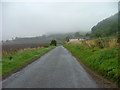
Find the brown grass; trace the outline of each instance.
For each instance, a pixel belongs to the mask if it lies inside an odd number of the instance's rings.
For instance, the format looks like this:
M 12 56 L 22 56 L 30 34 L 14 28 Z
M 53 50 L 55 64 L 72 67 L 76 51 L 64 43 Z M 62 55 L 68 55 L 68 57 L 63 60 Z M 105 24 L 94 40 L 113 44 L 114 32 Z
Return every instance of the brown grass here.
M 86 48 L 98 47 L 109 48 L 116 48 L 120 45 L 117 43 L 117 39 L 93 39 L 89 40 L 84 40 L 82 41 L 80 40 L 72 42 L 68 42 L 68 44 L 82 44 L 86 46 Z

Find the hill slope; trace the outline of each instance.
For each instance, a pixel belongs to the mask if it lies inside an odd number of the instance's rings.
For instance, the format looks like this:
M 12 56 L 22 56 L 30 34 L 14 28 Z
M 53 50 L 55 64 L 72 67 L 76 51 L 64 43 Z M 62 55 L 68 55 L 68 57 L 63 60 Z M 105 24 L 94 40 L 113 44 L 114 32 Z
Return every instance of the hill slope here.
M 95 26 L 91 29 L 91 33 L 93 37 L 95 37 L 102 36 L 100 37 L 112 36 L 116 35 L 116 34 L 118 31 L 118 13 L 114 15 L 108 18 L 107 18 L 100 22 Z

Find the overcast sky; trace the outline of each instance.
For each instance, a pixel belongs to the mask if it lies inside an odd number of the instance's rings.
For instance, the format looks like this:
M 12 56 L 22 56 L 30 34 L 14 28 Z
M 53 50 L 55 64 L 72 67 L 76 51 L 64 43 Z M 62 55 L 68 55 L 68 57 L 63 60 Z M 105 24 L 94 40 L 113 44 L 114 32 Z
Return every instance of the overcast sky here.
M 75 2 L 2 2 L 2 39 L 5 40 L 10 39 L 13 37 L 28 37 L 39 36 L 43 34 L 54 33 L 62 33 L 78 31 L 90 31 L 92 27 L 98 23 L 100 21 L 118 12 L 118 7 L 117 2 Z

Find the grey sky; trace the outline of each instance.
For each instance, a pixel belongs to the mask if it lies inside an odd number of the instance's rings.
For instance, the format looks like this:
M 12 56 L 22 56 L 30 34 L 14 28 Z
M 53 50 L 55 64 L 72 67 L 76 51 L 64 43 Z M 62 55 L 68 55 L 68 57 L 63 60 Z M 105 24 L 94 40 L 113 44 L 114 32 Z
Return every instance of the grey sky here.
M 86 3 L 80 2 L 48 2 L 50 3 L 45 2 L 41 3 L 29 2 L 3 2 L 2 5 L 2 34 L 3 40 L 10 39 L 13 37 L 22 37 L 39 36 L 43 34 L 52 33 L 60 33 L 78 31 L 90 31 L 90 29 L 100 21 L 118 12 L 117 7 L 118 9 L 117 2 L 84 2 Z

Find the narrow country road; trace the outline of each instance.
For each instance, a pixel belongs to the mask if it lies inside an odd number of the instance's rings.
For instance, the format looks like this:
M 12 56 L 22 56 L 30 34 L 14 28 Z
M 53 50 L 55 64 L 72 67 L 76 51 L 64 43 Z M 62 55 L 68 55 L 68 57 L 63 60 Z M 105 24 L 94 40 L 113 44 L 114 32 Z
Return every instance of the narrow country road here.
M 79 63 L 71 54 L 69 51 L 62 46 L 59 46 L 49 52 L 31 64 L 27 66 L 21 70 L 19 72 L 15 73 L 3 81 L 3 88 L 98 88 L 98 86 L 94 80 L 89 75 Z

